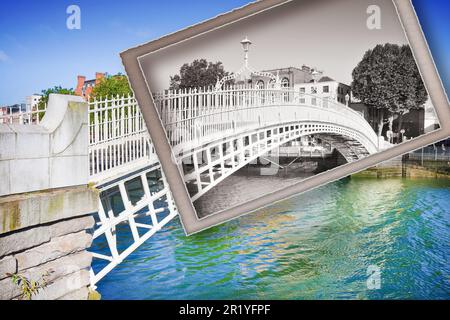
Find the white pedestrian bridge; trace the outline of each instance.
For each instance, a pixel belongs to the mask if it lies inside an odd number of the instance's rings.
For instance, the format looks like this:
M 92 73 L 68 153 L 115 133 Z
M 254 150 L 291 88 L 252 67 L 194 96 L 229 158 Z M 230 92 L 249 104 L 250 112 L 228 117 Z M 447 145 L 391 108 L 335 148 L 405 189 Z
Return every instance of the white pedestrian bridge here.
M 231 86 L 224 88 L 207 88 L 161 92 L 154 95 L 154 100 L 185 181 L 189 188 L 192 200 L 196 200 L 238 170 L 282 145 L 303 136 L 314 135 L 330 143 L 349 163 L 379 151 L 378 137 L 371 127 L 359 113 L 342 104 L 313 95 L 303 94 L 287 89 L 259 89 L 247 86 Z M 136 100 L 130 96 L 110 97 L 89 102 L 87 140 L 88 138 L 89 183 L 99 190 L 98 215 L 94 238 L 105 237 L 109 252 L 93 252 L 94 258 L 104 261 L 99 271 L 91 270 L 91 283 L 92 287 L 130 254 L 177 215 L 176 208 Z M 38 125 L 46 110 L 0 116 L 0 122 Z M 133 239 L 131 243 L 123 244 L 117 234 L 117 227 L 128 225 Z
M 332 142 L 349 163 L 378 151 L 378 137 L 374 131 L 361 114 L 342 104 L 313 95 L 303 94 L 287 89 L 261 89 L 245 86 L 233 86 L 221 90 L 209 89 L 169 91 L 155 95 L 155 100 L 170 143 L 184 175 L 185 182 L 196 186 L 191 196 L 193 202 L 227 177 L 257 158 L 286 143 L 304 136 L 315 135 Z

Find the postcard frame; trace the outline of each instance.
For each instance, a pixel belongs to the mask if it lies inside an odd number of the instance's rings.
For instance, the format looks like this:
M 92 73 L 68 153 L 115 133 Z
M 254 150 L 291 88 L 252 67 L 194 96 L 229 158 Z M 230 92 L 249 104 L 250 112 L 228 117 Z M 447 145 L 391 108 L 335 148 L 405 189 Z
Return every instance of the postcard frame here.
M 439 129 L 389 149 L 369 156 L 361 160 L 343 165 L 328 171 L 316 175 L 296 184 L 218 213 L 199 219 L 197 215 L 166 135 L 165 130 L 161 122 L 148 84 L 139 63 L 139 58 L 146 55 L 206 33 L 238 21 L 277 7 L 296 0 L 261 0 L 166 36 L 134 48 L 128 49 L 120 54 L 133 92 L 141 110 L 154 146 L 172 193 L 185 233 L 191 235 L 208 228 L 228 221 L 304 192 L 366 169 L 382 162 L 445 139 L 450 136 L 450 110 L 448 98 L 445 92 L 413 6 L 411 0 L 393 0 L 402 25 L 434 107 L 441 125 Z

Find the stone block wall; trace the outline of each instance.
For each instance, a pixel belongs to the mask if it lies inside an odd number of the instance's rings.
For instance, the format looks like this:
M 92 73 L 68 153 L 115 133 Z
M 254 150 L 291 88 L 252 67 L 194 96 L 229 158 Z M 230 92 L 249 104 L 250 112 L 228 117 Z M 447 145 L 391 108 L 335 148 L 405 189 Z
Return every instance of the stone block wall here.
M 4 198 L 0 199 L 0 219 L 2 223 L 0 229 L 0 300 L 19 299 L 23 298 L 21 288 L 13 282 L 12 274 L 16 274 L 24 277 L 29 280 L 39 281 L 44 275 L 46 286 L 31 298 L 34 299 L 88 299 L 89 272 L 92 256 L 87 250 L 92 242 L 91 230 L 94 224 L 94 219 L 91 213 L 96 211 L 97 194 L 86 187 L 23 195 L 19 199 L 16 195 L 13 202 Z M 67 199 L 61 202 L 58 212 L 42 212 L 43 217 L 36 221 L 24 219 L 33 212 L 29 203 L 31 201 L 39 207 L 48 207 L 48 203 L 56 199 Z M 67 213 L 74 199 L 79 199 L 84 199 L 83 204 L 84 208 L 68 218 Z
M 92 256 L 87 250 L 92 242 L 91 230 L 94 224 L 93 214 L 98 210 L 98 193 L 89 187 L 88 132 L 88 104 L 80 97 L 52 94 L 44 117 L 39 125 L 0 124 L 0 208 L 0 300 L 23 298 L 23 291 L 13 280 L 17 277 L 43 284 L 43 288 L 31 296 L 31 299 L 88 299 L 89 273 Z

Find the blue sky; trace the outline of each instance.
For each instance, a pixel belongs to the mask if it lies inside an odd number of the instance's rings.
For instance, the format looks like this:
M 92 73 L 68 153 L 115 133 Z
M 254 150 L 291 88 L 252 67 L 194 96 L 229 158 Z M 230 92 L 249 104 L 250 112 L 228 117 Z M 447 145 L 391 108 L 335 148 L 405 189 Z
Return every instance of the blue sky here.
M 132 0 L 122 1 L 90 0 L 42 0 L 38 1 L 10 0 L 1 3 L 0 11 L 0 105 L 23 102 L 26 96 L 56 85 L 67 87 L 75 87 L 76 77 L 79 73 L 91 79 L 96 71 L 105 71 L 112 74 L 124 71 L 119 57 L 120 52 L 133 46 L 138 45 L 248 3 L 248 0 L 228 0 L 224 1 L 198 0 L 192 1 L 168 0 L 164 1 Z M 450 10 L 449 0 L 413 0 L 443 81 L 448 93 L 450 86 L 450 21 L 446 15 Z M 73 3 L 81 7 L 81 30 L 67 30 L 66 25 L 66 8 Z

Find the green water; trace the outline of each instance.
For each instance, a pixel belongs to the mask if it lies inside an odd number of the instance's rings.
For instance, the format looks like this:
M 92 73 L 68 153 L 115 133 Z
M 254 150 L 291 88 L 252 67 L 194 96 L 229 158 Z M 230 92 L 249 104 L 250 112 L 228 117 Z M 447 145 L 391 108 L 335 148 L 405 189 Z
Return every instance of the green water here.
M 190 237 L 185 237 L 177 218 L 153 237 L 98 284 L 103 299 L 401 299 L 449 299 L 450 292 L 450 180 L 408 180 L 344 179 L 279 203 L 249 215 Z M 370 265 L 380 269 L 380 289 L 369 289 L 367 285 L 367 270 Z M 100 248 L 105 245 L 98 242 L 94 245 Z

